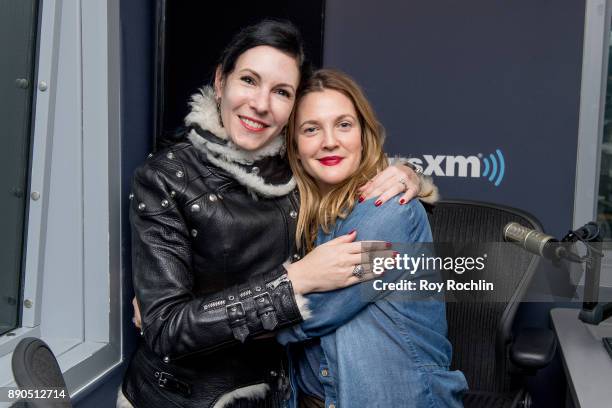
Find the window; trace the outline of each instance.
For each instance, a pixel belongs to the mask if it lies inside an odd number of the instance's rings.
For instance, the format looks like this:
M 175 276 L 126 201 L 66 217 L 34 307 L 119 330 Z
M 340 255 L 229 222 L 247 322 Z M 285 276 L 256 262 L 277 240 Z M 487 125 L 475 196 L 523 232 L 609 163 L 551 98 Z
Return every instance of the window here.
M 612 280 L 612 151 L 612 85 L 611 79 L 612 69 L 610 62 L 610 46 L 612 42 L 611 24 L 612 16 L 612 0 L 586 0 L 585 20 L 579 127 L 573 227 L 577 228 L 588 222 L 596 220 L 600 226 L 600 230 L 604 238 L 604 257 L 601 264 L 598 293 L 599 301 L 603 302 L 611 300 Z
M 605 92 L 603 122 L 602 125 L 602 140 L 600 145 L 599 180 L 597 202 L 597 220 L 602 227 L 602 232 L 606 241 L 612 241 L 612 65 L 610 59 L 612 55 L 609 48 L 612 43 L 609 38 L 607 46 L 608 48 L 607 68 L 604 83 Z M 612 38 L 612 33 L 608 30 L 608 36 Z
M 22 301 L 18 304 L 21 317 L 18 327 L 0 337 L 0 386 L 9 386 L 13 380 L 10 367 L 11 352 L 20 338 L 31 336 L 40 337 L 48 343 L 58 358 L 70 392 L 74 396 L 121 363 L 120 256 L 120 161 L 119 0 L 94 1 L 76 0 L 45 0 L 40 2 L 38 47 L 36 62 L 36 78 L 33 82 L 34 108 L 31 150 L 31 172 L 27 194 L 28 203 L 23 278 Z
M 0 151 L 0 190 L 4 193 L 0 205 L 0 224 L 3 232 L 0 242 L 0 306 L 0 335 L 13 329 L 19 324 L 21 274 L 23 251 L 24 223 L 26 209 L 28 201 L 26 196 L 29 168 L 30 136 L 31 132 L 32 90 L 34 75 L 34 60 L 36 44 L 38 0 L 5 0 L 0 9 L 0 61 L 0 92 L 3 96 L 0 101 L 0 121 L 3 125 L 3 147 Z
M 597 220 L 602 222 L 607 239 L 612 238 L 612 234 L 606 230 L 609 225 L 610 209 L 608 205 L 612 191 L 609 181 L 611 164 L 607 145 L 611 136 L 610 118 L 610 106 L 606 106 L 606 102 L 611 96 L 607 95 L 609 72 L 608 60 L 610 41 L 610 22 L 612 10 L 612 0 L 586 0 L 585 5 L 585 19 L 579 126 L 578 135 L 577 168 L 575 185 L 574 214 L 573 226 L 577 228 L 590 221 Z

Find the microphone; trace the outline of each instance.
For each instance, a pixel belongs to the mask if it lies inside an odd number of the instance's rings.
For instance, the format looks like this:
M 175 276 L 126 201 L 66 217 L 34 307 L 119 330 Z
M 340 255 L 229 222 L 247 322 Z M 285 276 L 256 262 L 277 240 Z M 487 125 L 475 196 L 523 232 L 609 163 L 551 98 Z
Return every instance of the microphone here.
M 510 222 L 504 227 L 503 234 L 504 241 L 516 243 L 528 251 L 536 255 L 555 261 L 562 259 L 566 259 L 573 262 L 583 262 L 581 257 L 568 251 L 565 247 L 560 244 L 558 240 L 551 236 L 535 230 L 523 226 L 515 222 Z

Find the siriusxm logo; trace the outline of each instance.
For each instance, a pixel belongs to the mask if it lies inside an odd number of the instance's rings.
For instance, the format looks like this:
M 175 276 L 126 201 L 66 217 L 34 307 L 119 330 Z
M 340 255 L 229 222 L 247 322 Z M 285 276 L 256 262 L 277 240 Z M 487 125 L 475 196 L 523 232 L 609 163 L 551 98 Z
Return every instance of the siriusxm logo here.
M 486 178 L 496 186 L 499 186 L 504 177 L 506 167 L 504 157 L 500 149 L 496 149 L 495 152 L 488 155 L 481 154 L 468 156 L 430 155 L 423 155 L 423 159 L 415 158 L 408 159 L 410 162 L 422 169 L 425 175 L 456 177 Z

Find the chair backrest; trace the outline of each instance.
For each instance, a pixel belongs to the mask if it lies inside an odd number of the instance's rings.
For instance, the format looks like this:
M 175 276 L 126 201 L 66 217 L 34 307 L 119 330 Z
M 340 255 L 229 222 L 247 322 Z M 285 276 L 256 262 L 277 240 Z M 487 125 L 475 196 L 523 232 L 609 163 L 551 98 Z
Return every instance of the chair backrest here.
M 519 246 L 503 245 L 503 251 L 487 258 L 486 276 L 475 277 L 495 282 L 495 289 L 491 299 L 464 301 L 465 293 L 447 293 L 449 299 L 457 298 L 447 302 L 447 319 L 449 331 L 449 338 L 453 347 L 452 368 L 461 370 L 465 375 L 471 390 L 490 392 L 507 392 L 513 388 L 512 379 L 508 371 L 508 345 L 511 339 L 511 329 L 516 311 L 539 261 L 539 257 L 530 254 Z M 516 222 L 529 228 L 541 231 L 541 225 L 534 217 L 520 210 L 488 203 L 471 201 L 442 201 L 436 204 L 429 216 L 433 237 L 435 243 L 447 243 L 455 245 L 462 243 L 488 243 L 503 242 L 503 227 L 510 222 Z

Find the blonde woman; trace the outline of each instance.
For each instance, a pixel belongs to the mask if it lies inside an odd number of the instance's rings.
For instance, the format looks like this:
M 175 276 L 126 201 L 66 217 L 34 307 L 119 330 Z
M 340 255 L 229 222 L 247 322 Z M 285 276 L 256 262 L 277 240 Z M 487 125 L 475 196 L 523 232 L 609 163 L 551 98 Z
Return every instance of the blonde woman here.
M 289 346 L 292 365 L 293 407 L 460 407 L 462 395 L 467 386 L 463 373 L 449 370 L 452 349 L 446 335 L 445 303 L 441 300 L 392 300 L 384 298 L 385 294 L 372 290 L 372 281 L 348 288 L 326 293 L 312 293 L 306 296 L 309 312 L 303 323 L 283 331 L 278 337 L 280 342 Z M 319 70 L 309 79 L 298 96 L 295 113 L 290 119 L 287 145 L 289 161 L 300 191 L 300 208 L 296 236 L 297 243 L 308 251 L 350 231 L 357 230 L 357 240 L 373 240 L 407 244 L 431 241 L 431 232 L 424 209 L 417 199 L 398 207 L 393 200 L 383 204 L 360 200 L 358 187 L 388 166 L 383 149 L 384 132 L 364 94 L 355 82 L 344 74 L 331 70 Z M 290 273 L 300 271 L 299 263 L 286 267 Z M 369 273 L 368 269 L 356 268 L 356 274 Z

